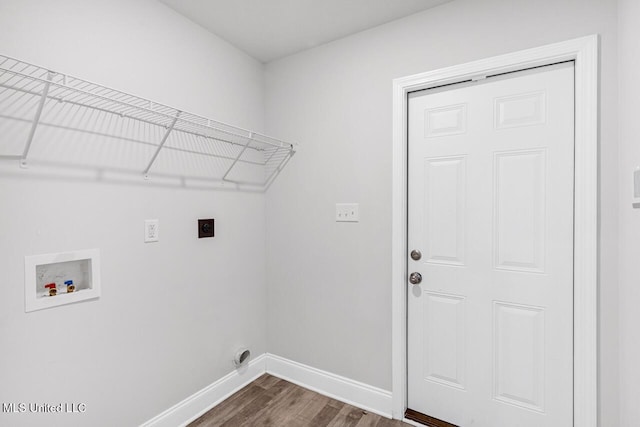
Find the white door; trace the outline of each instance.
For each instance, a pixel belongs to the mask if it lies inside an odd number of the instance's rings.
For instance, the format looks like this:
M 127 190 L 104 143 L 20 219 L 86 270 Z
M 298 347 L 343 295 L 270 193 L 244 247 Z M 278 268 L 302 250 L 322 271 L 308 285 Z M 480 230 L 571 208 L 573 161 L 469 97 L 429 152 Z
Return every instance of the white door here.
M 409 273 L 420 273 L 422 282 L 408 287 L 408 408 L 459 426 L 490 427 L 568 427 L 573 425 L 573 194 L 574 140 L 574 71 L 572 62 L 412 93 L 409 99 L 409 161 L 408 252 L 421 251 L 420 260 L 407 259 Z

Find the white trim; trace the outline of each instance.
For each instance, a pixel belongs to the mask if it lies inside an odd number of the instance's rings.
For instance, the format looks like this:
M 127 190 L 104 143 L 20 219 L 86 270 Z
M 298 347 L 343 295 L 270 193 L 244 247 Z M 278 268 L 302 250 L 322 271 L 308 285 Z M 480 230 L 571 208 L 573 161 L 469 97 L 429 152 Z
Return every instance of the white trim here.
M 574 311 L 574 427 L 596 427 L 598 418 L 597 331 L 598 241 L 598 35 L 593 35 L 572 40 L 397 79 L 393 80 L 393 154 L 392 221 L 392 368 L 393 418 L 403 419 L 407 400 L 406 334 L 407 244 L 406 238 L 407 200 L 407 133 L 406 125 L 408 92 L 469 80 L 478 75 L 491 75 L 570 60 L 575 60 L 575 170 Z
M 235 370 L 201 390 L 188 397 L 182 401 L 141 425 L 141 427 L 168 427 L 185 426 L 196 419 L 209 410 L 265 373 L 266 361 L 266 355 L 263 354 L 250 361 L 246 368 Z
M 267 359 L 267 373 L 321 394 L 391 419 L 391 409 L 392 397 L 390 392 L 385 390 L 328 372 L 286 359 L 276 355 L 268 354 Z
M 246 369 L 234 371 L 197 392 L 143 424 L 140 427 L 165 427 L 185 426 L 241 389 L 265 373 L 272 375 L 329 397 L 391 419 L 391 411 L 392 397 L 391 392 L 325 371 L 315 368 L 275 355 L 265 353 L 251 361 Z

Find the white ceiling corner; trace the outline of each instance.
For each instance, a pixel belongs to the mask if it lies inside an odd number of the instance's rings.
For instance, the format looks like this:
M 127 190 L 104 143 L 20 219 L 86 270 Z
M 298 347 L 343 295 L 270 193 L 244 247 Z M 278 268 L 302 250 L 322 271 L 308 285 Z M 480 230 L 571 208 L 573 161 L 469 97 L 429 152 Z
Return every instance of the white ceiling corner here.
M 292 54 L 313 47 L 422 11 L 451 0 L 231 0 L 159 0 L 171 8 L 255 58 L 266 63 Z

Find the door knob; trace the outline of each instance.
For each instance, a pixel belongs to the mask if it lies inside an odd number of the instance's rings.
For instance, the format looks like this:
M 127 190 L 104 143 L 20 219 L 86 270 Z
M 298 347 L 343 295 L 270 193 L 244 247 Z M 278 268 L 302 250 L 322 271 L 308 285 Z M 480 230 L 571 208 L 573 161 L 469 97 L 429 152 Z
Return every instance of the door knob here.
M 410 255 L 412 259 L 416 261 L 420 260 L 422 255 L 420 251 L 415 249 L 411 251 Z
M 421 283 L 422 279 L 422 278 L 421 274 L 417 272 L 414 272 L 410 274 L 409 279 L 410 283 L 415 285 Z

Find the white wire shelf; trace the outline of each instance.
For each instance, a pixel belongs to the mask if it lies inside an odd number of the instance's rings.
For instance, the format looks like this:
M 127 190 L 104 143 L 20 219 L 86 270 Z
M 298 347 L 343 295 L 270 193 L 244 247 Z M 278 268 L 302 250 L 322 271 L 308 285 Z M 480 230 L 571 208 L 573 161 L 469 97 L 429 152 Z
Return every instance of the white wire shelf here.
M 0 55 L 0 159 L 15 159 L 25 168 L 30 162 L 63 166 L 79 165 L 101 169 L 139 172 L 146 178 L 155 176 L 203 179 L 266 190 L 296 151 L 295 145 L 274 138 L 197 115 L 9 57 Z

